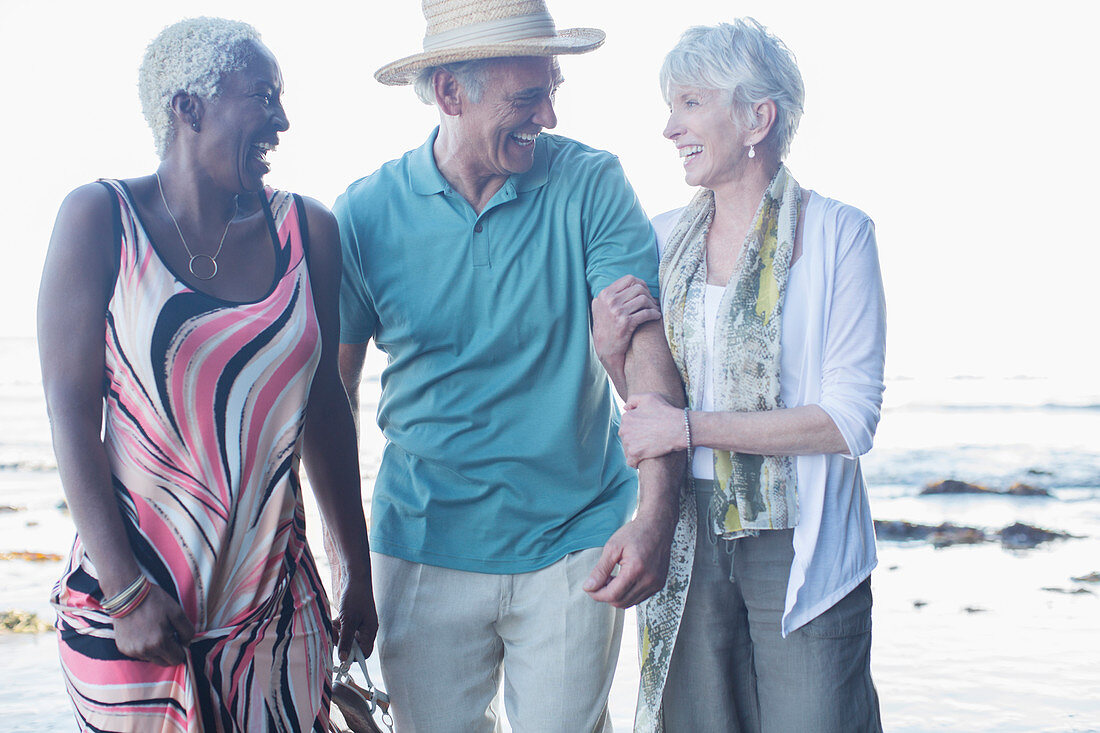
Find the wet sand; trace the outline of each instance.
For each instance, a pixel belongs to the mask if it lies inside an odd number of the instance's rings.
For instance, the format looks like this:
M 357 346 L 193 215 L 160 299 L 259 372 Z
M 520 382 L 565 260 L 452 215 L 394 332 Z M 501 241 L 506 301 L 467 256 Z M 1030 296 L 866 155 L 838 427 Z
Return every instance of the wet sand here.
M 873 576 L 875 600 L 873 668 L 887 731 L 1100 731 L 1100 584 L 1070 581 L 1100 568 L 1100 542 L 1094 530 L 1100 525 L 1095 491 L 1060 501 L 990 497 L 918 497 L 881 498 L 874 503 L 877 516 L 935 523 L 948 516 L 993 526 L 1023 516 L 1035 523 L 1093 536 L 1053 542 L 1030 551 L 1008 551 L 993 543 L 935 549 L 925 542 L 880 542 L 880 566 Z M 6 731 L 67 731 L 75 728 L 56 661 L 56 647 L 52 634 L 0 636 L 0 718 Z M 0 504 L 26 507 L 23 511 L 0 513 L 0 551 L 24 550 L 64 553 L 72 533 L 69 518 L 55 506 L 62 499 L 55 475 L 46 472 L 21 482 L 0 482 Z M 59 572 L 61 562 L 0 561 L 2 608 L 26 608 L 52 620 L 46 594 Z M 630 730 L 637 688 L 637 657 L 633 615 L 631 611 L 610 701 L 616 730 Z M 320 548 L 319 521 L 311 504 L 308 524 L 312 547 Z
M 872 664 L 887 732 L 992 731 L 1015 733 L 1100 731 L 1100 584 L 1070 580 L 1100 570 L 1100 397 L 1083 397 L 1082 406 L 1055 404 L 1041 382 L 955 380 L 932 385 L 897 380 L 887 385 L 887 404 L 872 453 L 862 459 L 875 518 L 935 525 L 945 522 L 981 528 L 989 533 L 1017 522 L 1068 532 L 1078 538 L 1047 542 L 1032 550 L 1005 550 L 997 541 L 935 549 L 927 542 L 879 541 L 879 566 L 871 578 L 875 598 Z M 53 460 L 31 341 L 8 341 L 0 358 L 0 504 L 20 511 L 0 511 L 0 550 L 66 554 L 74 532 L 70 518 L 57 506 L 63 497 Z M 15 732 L 76 730 L 57 662 L 53 634 L 0 636 L 0 730 Z M 25 609 L 53 621 L 47 597 L 63 563 L 0 559 L 0 610 Z M 610 704 L 616 730 L 631 729 L 637 689 L 637 654 L 633 611 L 629 614 Z M 969 495 L 917 496 L 922 484 L 953 477 L 1004 489 L 1020 479 L 1049 488 L 1054 498 Z M 366 438 L 360 452 L 365 492 L 370 490 L 383 446 L 376 430 Z M 376 396 L 382 359 L 373 351 L 362 393 Z M 317 512 L 309 501 L 307 515 L 310 542 L 323 566 Z M 363 404 L 363 425 L 371 427 L 375 405 Z M 964 407 L 979 398 L 994 407 Z M 939 403 L 923 405 L 931 394 Z

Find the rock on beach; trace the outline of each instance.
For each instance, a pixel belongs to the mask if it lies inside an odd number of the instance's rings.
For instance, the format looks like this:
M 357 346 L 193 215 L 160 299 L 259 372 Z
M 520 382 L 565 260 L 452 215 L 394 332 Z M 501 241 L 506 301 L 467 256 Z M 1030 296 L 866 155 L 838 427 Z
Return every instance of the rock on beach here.
M 40 619 L 35 613 L 19 610 L 9 610 L 0 612 L 0 633 L 42 633 L 50 631 L 55 627 Z
M 64 558 L 60 554 L 28 551 L 16 551 L 12 552 L 0 552 L 0 561 L 17 560 L 36 562 L 55 562 L 60 561 Z
M 1044 488 L 1035 487 L 1025 483 L 1017 482 L 1011 486 L 1003 493 L 1007 495 L 1016 496 L 1034 496 L 1051 497 L 1050 492 Z
M 926 485 L 920 492 L 921 496 L 929 495 L 950 494 L 994 494 L 996 492 L 988 488 L 978 485 L 956 480 L 948 479 L 935 483 Z
M 1016 523 L 994 533 L 989 533 L 979 528 L 945 523 L 935 526 L 899 521 L 874 520 L 876 535 L 879 540 L 890 541 L 927 541 L 937 548 L 963 544 L 976 544 L 988 541 L 999 540 L 1005 549 L 1030 549 L 1050 540 L 1076 538 L 1068 533 L 1048 530 L 1021 523 Z
M 1006 490 L 997 490 L 979 485 L 951 479 L 947 479 L 942 481 L 926 485 L 920 492 L 921 496 L 949 494 L 973 494 L 1034 497 L 1052 497 L 1048 490 L 1020 482 L 1015 483 Z
M 1003 546 L 1008 549 L 1031 549 L 1044 542 L 1059 539 L 1067 539 L 1075 536 L 1067 533 L 1047 530 L 1020 523 L 1016 523 L 1001 530 L 998 535 Z
M 876 536 L 882 540 L 902 541 L 913 540 L 927 540 L 937 548 L 960 544 L 974 544 L 983 542 L 987 539 L 985 534 L 981 529 L 944 523 L 937 526 L 925 525 L 901 521 L 889 521 L 875 520 Z

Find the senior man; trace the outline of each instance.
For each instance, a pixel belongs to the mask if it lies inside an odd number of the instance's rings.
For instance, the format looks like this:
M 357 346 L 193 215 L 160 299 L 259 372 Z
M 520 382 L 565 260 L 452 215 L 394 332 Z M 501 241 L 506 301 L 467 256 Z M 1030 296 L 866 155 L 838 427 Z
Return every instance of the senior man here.
M 604 32 L 594 29 L 556 30 L 543 2 L 532 0 L 425 0 L 425 51 L 379 69 L 375 77 L 385 84 L 414 84 L 420 99 L 439 108 L 440 124 L 421 146 L 351 185 L 334 206 L 344 244 L 344 278 L 341 296 L 341 370 L 355 406 L 367 343 L 371 338 L 388 355 L 377 419 L 388 440 L 373 495 L 371 542 L 380 621 L 379 656 L 398 731 L 494 731 L 501 678 L 508 717 L 516 731 L 610 731 L 607 701 L 622 632 L 622 611 L 656 592 L 664 582 L 684 461 L 683 454 L 641 464 L 638 476 L 624 464 L 612 391 L 589 338 L 592 299 L 610 310 L 657 281 L 654 234 L 616 158 L 563 137 L 540 134 L 556 125 L 553 97 L 561 79 L 555 55 L 585 53 L 603 44 Z M 637 329 L 625 362 L 626 388 L 684 398 L 657 319 Z

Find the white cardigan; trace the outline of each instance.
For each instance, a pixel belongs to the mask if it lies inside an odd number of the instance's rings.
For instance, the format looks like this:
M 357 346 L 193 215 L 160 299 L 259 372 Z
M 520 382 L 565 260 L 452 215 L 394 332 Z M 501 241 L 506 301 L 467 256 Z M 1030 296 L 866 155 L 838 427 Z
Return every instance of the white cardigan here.
M 849 455 L 813 455 L 795 457 L 800 518 L 794 532 L 794 553 L 781 628 L 783 637 L 823 613 L 869 576 L 877 562 L 873 522 L 858 457 L 870 450 L 879 418 L 884 383 L 885 305 L 873 222 L 860 210 L 813 193 L 806 206 L 801 256 L 794 266 L 784 302 L 780 375 L 781 396 L 786 407 L 817 404 L 833 419 L 848 446 Z M 661 252 L 683 209 L 677 209 L 653 218 Z

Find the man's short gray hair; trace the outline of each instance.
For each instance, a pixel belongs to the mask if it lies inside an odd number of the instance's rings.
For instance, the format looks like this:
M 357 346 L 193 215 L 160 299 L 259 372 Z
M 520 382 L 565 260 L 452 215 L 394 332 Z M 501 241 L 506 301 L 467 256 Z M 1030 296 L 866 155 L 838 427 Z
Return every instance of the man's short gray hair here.
M 469 99 L 475 103 L 480 102 L 484 92 L 489 68 L 499 59 L 478 59 L 474 60 L 429 67 L 423 70 L 418 74 L 413 83 L 414 89 L 419 99 L 427 105 L 435 105 L 434 75 L 438 70 L 445 70 L 451 73 L 465 90 Z
M 147 48 L 139 70 L 138 89 L 144 115 L 153 135 L 157 154 L 163 160 L 173 136 L 171 101 L 177 93 L 182 92 L 208 99 L 218 96 L 221 79 L 225 74 L 242 69 L 253 59 L 260 40 L 260 34 L 250 24 L 220 18 L 200 17 L 180 21 L 163 29 Z
M 804 84 L 794 55 L 787 46 L 753 18 L 740 18 L 730 23 L 722 23 L 714 27 L 694 26 L 685 31 L 678 43 L 666 57 L 660 72 L 660 85 L 666 102 L 670 102 L 672 85 L 719 90 L 726 93 L 734 122 L 751 131 L 756 125 L 752 106 L 769 99 L 775 103 L 778 111 L 773 129 L 776 147 L 780 160 L 786 157 L 803 112 Z

